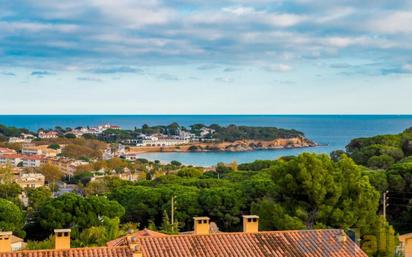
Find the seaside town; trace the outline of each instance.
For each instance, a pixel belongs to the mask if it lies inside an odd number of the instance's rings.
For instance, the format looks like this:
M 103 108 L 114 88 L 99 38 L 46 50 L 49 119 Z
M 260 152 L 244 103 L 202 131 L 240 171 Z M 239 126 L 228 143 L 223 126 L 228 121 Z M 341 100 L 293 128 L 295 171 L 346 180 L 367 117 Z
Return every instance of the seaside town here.
M 182 0 L 7 0 L 0 3 L 0 257 L 412 257 L 412 45 L 412 0 L 220 0 L 216 1 Z
M 269 127 L 221 126 L 196 124 L 186 128 L 173 123 L 166 126 L 152 126 L 144 125 L 140 128 L 126 129 L 110 124 L 92 127 L 41 129 L 35 132 L 22 128 L 0 126 L 0 219 L 8 219 L 0 233 L 0 256 L 14 257 L 42 249 L 49 256 L 54 256 L 60 251 L 87 254 L 91 251 L 100 251 L 102 256 L 111 256 L 114 252 L 123 251 L 122 256 L 192 256 L 186 251 L 193 251 L 194 247 L 188 240 L 197 240 L 206 247 L 226 250 L 216 252 L 216 256 L 265 256 L 266 251 L 276 252 L 288 245 L 282 252 L 288 256 L 302 247 L 302 240 L 320 248 L 319 256 L 393 256 L 407 256 L 411 237 L 406 227 L 395 227 L 404 234 L 398 235 L 380 212 L 380 194 L 388 189 L 402 191 L 390 176 L 385 187 L 381 184 L 381 171 L 388 168 L 393 175 L 395 164 L 408 166 L 412 147 L 412 129 L 407 129 L 401 134 L 354 139 L 348 144 L 346 152 L 334 151 L 329 156 L 306 153 L 293 157 L 283 157 L 277 160 L 265 160 L 248 163 L 218 163 L 211 167 L 197 167 L 174 161 L 167 163 L 140 158 L 141 152 L 154 151 L 236 151 L 317 146 L 299 131 Z M 319 197 L 316 186 L 325 183 L 330 192 L 311 207 L 304 202 L 290 202 L 286 196 L 303 194 L 309 199 Z M 318 214 L 315 220 L 299 214 L 298 208 L 310 212 L 314 208 L 323 210 L 334 209 L 333 221 Z M 331 222 L 344 223 L 345 231 L 338 226 L 326 227 L 320 224 Z M 255 251 L 238 251 L 236 244 L 241 243 Z M 277 242 L 279 237 L 295 237 L 298 241 Z M 374 156 L 368 146 L 383 149 Z M 307 189 L 304 183 L 310 177 L 314 184 Z M 303 251 L 311 253 L 315 249 L 305 244 Z M 340 213 L 353 217 L 344 222 Z M 305 227 L 310 230 L 278 231 Z M 370 220 L 360 219 L 359 213 L 369 216 Z M 178 247 L 173 254 L 166 249 L 174 246 Z M 401 148 L 394 148 L 395 142 L 403 142 Z M 332 200 L 335 194 L 343 201 Z M 403 215 L 390 216 L 396 220 Z M 230 244 L 220 244 L 229 239 Z M 412 183 L 405 178 L 404 184 Z M 253 245 L 256 239 L 260 246 Z

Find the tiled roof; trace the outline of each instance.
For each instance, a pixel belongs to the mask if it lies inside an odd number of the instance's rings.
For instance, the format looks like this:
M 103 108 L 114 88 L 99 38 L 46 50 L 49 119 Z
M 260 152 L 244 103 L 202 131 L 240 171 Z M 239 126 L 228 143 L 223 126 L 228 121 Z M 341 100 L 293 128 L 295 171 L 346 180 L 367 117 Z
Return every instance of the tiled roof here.
M 341 234 L 341 230 L 308 230 L 306 231 L 282 231 L 251 233 L 222 233 L 207 235 L 184 235 L 161 237 L 145 237 L 137 239 L 144 257 L 229 257 L 233 256 L 240 257 L 311 257 L 368 257 L 353 241 L 348 238 L 344 241 L 339 241 L 337 237 Z
M 29 250 L 12 252 L 4 253 L 0 253 L 0 257 L 133 257 L 133 253 L 128 246 L 123 247 L 116 247 L 112 248 L 108 247 L 79 248 L 75 248 L 62 250 L 53 250 L 55 249 L 47 250 Z
M 146 237 L 165 237 L 169 235 L 147 229 L 145 229 L 131 234 L 129 235 L 128 236 L 139 238 Z M 108 242 L 107 245 L 109 247 L 125 246 L 129 244 L 128 243 L 127 236 L 124 236 Z

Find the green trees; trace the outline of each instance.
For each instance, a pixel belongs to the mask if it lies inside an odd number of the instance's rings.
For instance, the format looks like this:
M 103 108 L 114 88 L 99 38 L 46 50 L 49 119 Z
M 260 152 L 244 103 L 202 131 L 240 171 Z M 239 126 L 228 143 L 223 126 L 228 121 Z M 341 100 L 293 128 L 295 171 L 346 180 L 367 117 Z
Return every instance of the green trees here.
M 412 130 L 408 129 L 401 133 L 396 135 L 383 135 L 367 138 L 360 138 L 354 139 L 346 146 L 346 150 L 350 157 L 357 163 L 370 167 L 387 169 L 394 163 L 411 154 L 412 144 Z
M 9 201 L 4 199 L 0 199 L 0 228 L 4 231 L 13 231 L 16 235 L 24 237 L 25 233 L 23 230 L 23 228 L 25 221 L 24 216 L 22 211 L 18 206 L 13 203 Z
M 368 220 L 376 215 L 379 201 L 379 194 L 370 184 L 368 178 L 362 175 L 358 166 L 346 156 L 342 156 L 340 160 L 335 163 L 326 155 L 304 154 L 288 161 L 279 161 L 271 170 L 276 190 L 262 202 L 254 205 L 254 211 L 262 211 L 262 225 L 270 224 L 266 229 L 289 229 L 294 226 L 298 228 L 317 228 L 336 227 L 343 228 L 368 226 Z M 265 218 L 283 220 L 280 224 L 274 224 L 271 220 L 265 220 Z
M 39 222 L 42 228 L 46 230 L 51 231 L 56 228 L 72 228 L 80 232 L 93 226 L 99 226 L 101 222 L 100 218 L 104 216 L 110 218 L 122 217 L 125 211 L 123 207 L 115 201 L 111 201 L 103 197 L 83 197 L 72 194 L 65 194 L 49 201 L 40 208 L 39 215 Z

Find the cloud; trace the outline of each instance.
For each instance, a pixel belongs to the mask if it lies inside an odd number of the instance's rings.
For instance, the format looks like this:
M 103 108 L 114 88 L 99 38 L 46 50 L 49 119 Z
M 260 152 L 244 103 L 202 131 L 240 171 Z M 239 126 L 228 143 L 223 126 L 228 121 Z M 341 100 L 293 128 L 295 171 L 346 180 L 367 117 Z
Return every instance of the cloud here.
M 7 76 L 16 76 L 16 74 L 12 72 L 0 72 L 0 75 Z
M 102 74 L 108 74 L 125 73 L 142 73 L 143 71 L 142 69 L 138 69 L 133 67 L 123 66 L 118 67 L 99 68 L 92 70 L 93 73 Z
M 267 71 L 274 72 L 288 72 L 292 70 L 292 67 L 286 64 L 276 64 L 274 65 L 270 65 L 265 67 L 266 72 Z
M 196 68 L 199 70 L 212 70 L 218 68 L 218 65 L 212 64 L 207 64 L 199 66 Z
M 334 63 L 336 64 L 332 64 L 328 67 L 335 69 L 344 69 L 353 67 L 352 65 L 345 63 Z
M 42 78 L 46 76 L 53 75 L 55 75 L 55 73 L 47 71 L 32 71 L 31 74 L 31 76 L 36 76 L 34 77 Z
M 173 81 L 177 81 L 180 79 L 176 76 L 171 74 L 165 73 L 160 74 L 156 75 L 156 78 L 163 80 Z
M 95 82 L 103 82 L 103 80 L 95 77 L 77 77 L 76 79 L 80 81 L 84 81 Z
M 92 74 L 143 73 L 141 69 L 134 67 L 190 65 L 190 69 L 197 70 L 221 69 L 232 66 L 265 67 L 267 71 L 284 72 L 292 70 L 291 66 L 283 63 L 303 64 L 334 58 L 354 59 L 373 62 L 377 59 L 386 61 L 390 67 L 396 67 L 403 63 L 409 63 L 407 56 L 412 56 L 412 28 L 412 5 L 407 1 L 395 0 L 390 3 L 366 1 L 343 1 L 299 0 L 288 2 L 277 0 L 239 0 L 211 0 L 207 3 L 195 0 L 153 0 L 143 1 L 121 0 L 74 0 L 67 2 L 48 0 L 39 1 L 23 0 L 0 7 L 5 16 L 0 16 L 0 57 L 0 64 L 35 69 L 65 70 L 69 66 L 76 66 L 78 71 Z M 230 67 L 223 72 L 234 72 Z
M 230 83 L 234 82 L 234 78 L 230 77 L 219 77 L 215 79 L 215 81 L 220 82 L 226 83 Z
M 226 68 L 222 71 L 225 72 L 232 72 L 239 71 L 239 68 L 229 67 Z

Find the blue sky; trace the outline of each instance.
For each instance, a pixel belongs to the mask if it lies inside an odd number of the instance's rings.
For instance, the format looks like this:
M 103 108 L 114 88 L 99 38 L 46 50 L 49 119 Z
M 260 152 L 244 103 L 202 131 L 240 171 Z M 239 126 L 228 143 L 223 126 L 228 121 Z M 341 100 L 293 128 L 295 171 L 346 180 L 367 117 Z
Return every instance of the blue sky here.
M 45 0 L 2 1 L 0 8 L 0 114 L 53 113 L 135 113 L 139 114 L 198 113 L 271 113 L 275 114 L 364 113 L 412 113 L 412 100 L 412 1 L 359 0 L 236 0 L 147 0 L 143 1 L 121 0 L 73 0 L 67 1 Z

